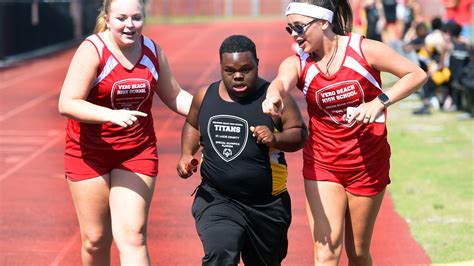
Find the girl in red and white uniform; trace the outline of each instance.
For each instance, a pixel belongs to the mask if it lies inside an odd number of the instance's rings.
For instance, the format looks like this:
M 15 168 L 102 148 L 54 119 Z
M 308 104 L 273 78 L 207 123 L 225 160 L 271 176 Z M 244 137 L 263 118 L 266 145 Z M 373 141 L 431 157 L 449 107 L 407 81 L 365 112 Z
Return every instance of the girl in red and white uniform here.
M 82 259 L 84 265 L 110 265 L 110 246 L 113 238 L 119 251 L 122 265 L 151 265 L 146 243 L 147 222 L 148 212 L 153 194 L 158 167 L 158 157 L 151 110 L 153 96 L 155 92 L 171 110 L 182 115 L 187 115 L 193 97 L 178 85 L 170 70 L 165 54 L 152 40 L 141 34 L 144 21 L 144 2 L 140 0 L 105 0 L 100 14 L 97 19 L 95 34 L 89 37 L 80 45 L 73 58 L 62 88 L 59 100 L 59 112 L 69 118 L 66 130 L 65 173 L 75 206 L 80 226 L 82 239 Z
M 360 35 L 351 32 L 352 20 L 351 8 L 347 0 L 334 1 L 312 0 L 304 0 L 290 3 L 287 8 L 286 13 L 288 24 L 287 30 L 298 44 L 297 54 L 287 58 L 281 63 L 278 74 L 268 89 L 266 100 L 262 103 L 263 111 L 274 116 L 279 116 L 283 107 L 282 100 L 294 87 L 300 89 L 305 95 L 310 122 L 309 123 L 310 133 L 304 149 L 304 167 L 303 171 L 308 208 L 308 215 L 313 235 L 315 255 L 314 259 L 315 265 L 337 265 L 341 255 L 344 231 L 349 265 L 371 265 L 370 243 L 374 225 L 383 197 L 386 186 L 390 183 L 389 172 L 390 147 L 387 141 L 387 131 L 385 121 L 388 106 L 406 97 L 419 88 L 427 79 L 424 71 L 380 42 L 367 39 Z M 386 71 L 401 79 L 383 92 L 380 71 Z M 348 115 L 348 109 L 353 111 Z M 338 2 L 336 6 L 331 2 Z

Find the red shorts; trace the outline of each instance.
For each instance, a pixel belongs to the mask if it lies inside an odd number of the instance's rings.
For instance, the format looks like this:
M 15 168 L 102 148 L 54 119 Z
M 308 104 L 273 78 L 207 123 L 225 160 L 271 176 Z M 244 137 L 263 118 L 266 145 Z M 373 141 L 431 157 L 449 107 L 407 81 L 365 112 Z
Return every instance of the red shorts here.
M 158 174 L 158 157 L 156 145 L 151 145 L 139 150 L 133 149 L 126 150 L 92 151 L 88 152 L 79 157 L 69 154 L 66 149 L 64 164 L 66 177 L 67 178 L 72 181 L 79 181 L 94 178 L 109 173 L 113 169 L 121 169 L 154 177 Z
M 328 170 L 312 164 L 304 164 L 303 173 L 304 179 L 308 180 L 325 181 L 334 182 L 342 185 L 345 189 L 348 192 L 355 195 L 366 196 L 373 196 L 384 190 L 387 185 L 391 182 L 389 177 L 390 163 L 387 161 L 386 163 L 381 165 L 364 169 L 339 171 Z

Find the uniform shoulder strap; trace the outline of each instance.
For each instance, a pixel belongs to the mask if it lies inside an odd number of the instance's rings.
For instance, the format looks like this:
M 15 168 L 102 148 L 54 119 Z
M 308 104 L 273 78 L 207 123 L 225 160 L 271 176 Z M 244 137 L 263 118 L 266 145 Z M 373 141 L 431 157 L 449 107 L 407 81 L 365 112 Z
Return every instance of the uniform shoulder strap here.
M 102 60 L 103 54 L 103 50 L 105 46 L 104 42 L 103 42 L 97 34 L 93 34 L 95 35 L 91 35 L 85 39 L 88 41 L 92 43 L 96 49 L 99 56 L 100 60 Z
M 356 33 L 350 33 L 349 38 L 349 47 L 356 52 L 359 56 L 363 57 L 363 55 L 361 47 L 361 43 L 364 36 L 361 35 Z

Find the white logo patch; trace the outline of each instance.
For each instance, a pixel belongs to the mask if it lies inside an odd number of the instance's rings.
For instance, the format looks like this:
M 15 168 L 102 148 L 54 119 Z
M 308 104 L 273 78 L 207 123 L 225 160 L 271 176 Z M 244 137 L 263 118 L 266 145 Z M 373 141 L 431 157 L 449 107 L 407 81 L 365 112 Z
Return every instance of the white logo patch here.
M 247 121 L 239 117 L 228 115 L 217 115 L 210 118 L 208 124 L 207 131 L 211 144 L 215 151 L 224 161 L 228 162 L 233 160 L 238 157 L 245 147 L 247 142 L 249 128 Z

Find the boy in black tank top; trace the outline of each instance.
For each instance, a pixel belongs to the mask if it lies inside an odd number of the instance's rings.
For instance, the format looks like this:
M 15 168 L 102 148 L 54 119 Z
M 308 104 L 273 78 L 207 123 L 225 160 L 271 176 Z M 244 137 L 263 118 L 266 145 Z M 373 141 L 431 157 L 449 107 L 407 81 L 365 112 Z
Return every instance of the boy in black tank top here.
M 188 178 L 194 171 L 187 165 L 202 145 L 201 173 L 202 182 L 197 191 L 193 205 L 192 212 L 196 222 L 196 227 L 204 248 L 203 265 L 238 265 L 241 256 L 245 265 L 280 265 L 286 255 L 288 246 L 287 233 L 291 220 L 291 208 L 290 197 L 286 189 L 287 171 L 283 151 L 292 152 L 302 148 L 307 135 L 307 130 L 296 103 L 289 97 L 285 104 L 281 117 L 276 119 L 264 114 L 261 108 L 269 83 L 258 77 L 258 60 L 254 43 L 245 36 L 233 35 L 224 40 L 220 48 L 220 56 L 222 81 L 216 82 L 196 93 L 182 133 L 181 157 L 177 167 L 178 174 L 183 178 Z

